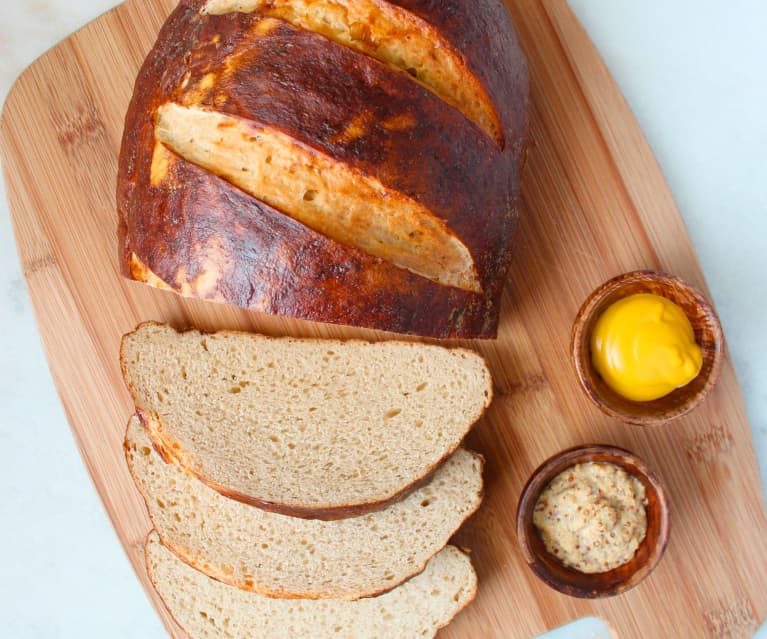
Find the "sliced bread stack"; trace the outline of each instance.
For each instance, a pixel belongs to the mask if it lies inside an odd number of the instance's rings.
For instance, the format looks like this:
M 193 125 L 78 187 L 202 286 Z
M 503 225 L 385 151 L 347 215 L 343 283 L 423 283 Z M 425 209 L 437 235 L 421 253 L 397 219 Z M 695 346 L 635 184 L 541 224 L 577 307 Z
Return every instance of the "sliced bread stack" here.
M 147 567 L 156 589 L 177 621 L 194 638 L 243 637 L 431 637 L 473 598 L 477 581 L 469 560 L 457 549 L 445 546 L 451 536 L 479 506 L 482 493 L 482 457 L 459 447 L 463 438 L 491 401 L 491 379 L 482 358 L 469 351 L 403 342 L 370 343 L 276 338 L 229 332 L 208 335 L 193 331 L 181 333 L 162 325 L 147 322 L 123 339 L 120 363 L 139 415 L 130 420 L 125 440 L 126 458 L 156 530 L 147 541 Z

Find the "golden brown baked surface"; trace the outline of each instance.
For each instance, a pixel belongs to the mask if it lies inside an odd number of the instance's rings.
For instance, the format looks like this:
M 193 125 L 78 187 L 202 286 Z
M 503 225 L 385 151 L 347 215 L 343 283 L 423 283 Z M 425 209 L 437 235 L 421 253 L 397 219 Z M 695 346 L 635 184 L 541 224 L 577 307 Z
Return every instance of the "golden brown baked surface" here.
M 493 337 L 497 327 L 500 295 L 511 255 L 511 239 L 517 213 L 518 175 L 526 142 L 527 70 L 509 18 L 499 1 L 374 1 L 390 29 L 379 36 L 355 22 L 348 28 L 367 48 L 343 41 L 344 13 L 334 39 L 311 31 L 311 20 L 283 8 L 265 16 L 254 1 L 220 16 L 203 13 L 206 1 L 183 0 L 164 26 L 139 75 L 126 120 L 118 182 L 118 204 L 123 272 L 130 277 L 188 295 L 286 316 L 441 337 Z M 420 48 L 395 59 L 422 66 L 401 70 L 392 61 L 408 38 L 391 30 L 396 21 L 426 25 L 452 46 L 434 65 Z M 445 97 L 457 78 L 478 88 L 474 105 L 463 94 Z M 502 129 L 494 133 L 493 116 Z

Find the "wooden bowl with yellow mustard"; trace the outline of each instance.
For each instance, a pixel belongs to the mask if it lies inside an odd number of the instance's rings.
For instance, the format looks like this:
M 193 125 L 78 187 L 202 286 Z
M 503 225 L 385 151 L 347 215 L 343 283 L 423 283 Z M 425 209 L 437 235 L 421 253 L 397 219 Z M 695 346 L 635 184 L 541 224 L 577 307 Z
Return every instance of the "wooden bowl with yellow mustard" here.
M 701 293 L 673 275 L 644 270 L 624 274 L 610 280 L 592 292 L 579 311 L 572 329 L 571 350 L 575 372 L 585 393 L 598 408 L 613 418 L 639 426 L 659 425 L 689 413 L 706 397 L 718 379 L 724 355 L 723 333 L 719 320 L 711 305 Z

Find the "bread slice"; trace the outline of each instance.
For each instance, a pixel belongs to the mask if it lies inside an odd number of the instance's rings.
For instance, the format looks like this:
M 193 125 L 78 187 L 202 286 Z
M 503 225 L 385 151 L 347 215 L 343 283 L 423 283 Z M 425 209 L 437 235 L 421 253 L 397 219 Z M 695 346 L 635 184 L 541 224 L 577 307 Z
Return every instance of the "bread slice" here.
M 188 566 L 162 545 L 157 534 L 151 532 L 146 545 L 146 562 L 150 579 L 172 616 L 193 639 L 350 639 L 422 639 L 432 637 L 472 600 L 476 593 L 477 579 L 469 559 L 456 548 L 448 546 L 430 561 L 423 572 L 395 589 L 377 597 L 354 601 L 334 600 L 297 600 L 275 599 L 237 589 L 214 580 Z
M 125 380 L 154 444 L 164 454 L 223 494 L 266 509 L 297 516 L 331 519 L 378 509 L 422 483 L 453 452 L 491 401 L 491 378 L 483 359 L 471 351 L 413 343 L 274 338 L 251 334 L 227 332 L 208 335 L 195 331 L 180 333 L 167 326 L 147 322 L 123 338 L 121 360 Z
M 460 448 L 434 475 L 430 482 L 401 501 L 375 513 L 333 521 L 299 519 L 266 511 L 223 497 L 187 473 L 176 464 L 166 464 L 154 449 L 146 431 L 135 416 L 129 423 L 125 441 L 125 454 L 133 477 L 145 501 L 154 526 L 165 545 L 186 562 L 212 577 L 236 587 L 274 597 L 329 598 L 359 599 L 389 590 L 423 569 L 427 561 L 443 547 L 465 519 L 479 507 L 482 496 L 482 457 Z

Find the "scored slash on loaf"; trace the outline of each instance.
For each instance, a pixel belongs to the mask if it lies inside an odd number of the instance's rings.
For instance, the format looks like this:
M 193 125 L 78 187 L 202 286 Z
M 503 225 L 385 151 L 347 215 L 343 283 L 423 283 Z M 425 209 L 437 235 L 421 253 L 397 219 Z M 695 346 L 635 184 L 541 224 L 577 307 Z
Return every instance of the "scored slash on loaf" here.
M 205 334 L 193 330 L 182 333 L 162 324 L 145 323 L 122 339 L 121 364 L 128 389 L 154 443 L 167 459 L 171 459 L 224 495 L 277 512 L 298 516 L 331 519 L 378 509 L 421 485 L 455 450 L 492 401 L 492 381 L 484 360 L 472 351 L 408 342 L 368 342 L 280 338 L 233 332 Z
M 501 146 L 505 143 L 501 124 L 486 90 L 467 66 L 461 54 L 441 32 L 427 21 L 395 4 L 370 0 L 207 0 L 200 11 L 204 14 L 220 15 L 236 11 L 265 15 L 283 20 L 299 28 L 320 34 L 333 41 L 370 56 L 409 74 L 418 82 L 463 112 Z
M 351 170 L 327 155 L 304 147 L 272 127 L 257 126 L 247 120 L 205 110 L 169 103 L 159 107 L 156 132 L 158 139 L 168 148 L 187 160 L 216 173 L 241 189 L 290 214 L 295 219 L 320 232 L 442 284 L 481 291 L 469 250 L 429 211 L 407 196 L 387 188 L 377 179 Z
M 375 513 L 333 521 L 299 519 L 270 512 L 226 498 L 187 473 L 178 465 L 165 463 L 153 447 L 149 437 L 137 418 L 133 417 L 128 426 L 125 443 L 126 456 L 132 476 L 143 496 L 153 524 L 164 544 L 187 563 L 208 575 L 238 588 L 276 597 L 356 599 L 375 595 L 391 589 L 422 570 L 429 559 L 443 548 L 462 522 L 479 507 L 482 496 L 482 457 L 461 448 L 437 471 L 429 482 L 403 500 Z

